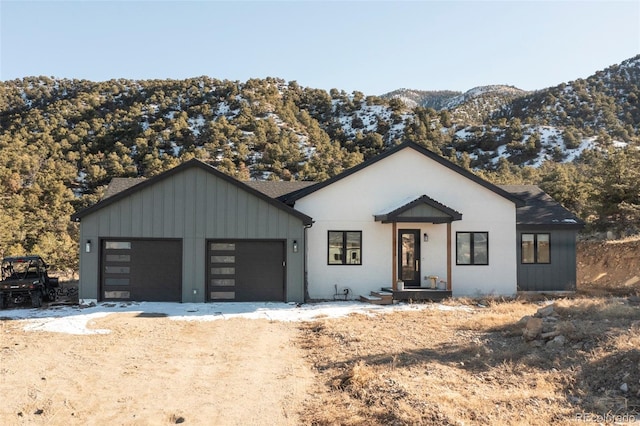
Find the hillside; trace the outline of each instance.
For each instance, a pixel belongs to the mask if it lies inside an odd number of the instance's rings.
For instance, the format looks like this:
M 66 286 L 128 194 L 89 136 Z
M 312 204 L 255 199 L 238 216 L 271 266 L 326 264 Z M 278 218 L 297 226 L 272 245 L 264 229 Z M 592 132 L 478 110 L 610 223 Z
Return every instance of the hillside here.
M 636 236 L 622 240 L 594 241 L 580 241 L 577 246 L 577 285 L 582 293 L 597 296 L 609 295 L 624 296 L 640 292 L 640 259 L 638 255 L 640 248 L 640 237 Z
M 381 96 L 384 99 L 398 99 L 402 101 L 409 107 L 413 108 L 417 107 L 430 108 L 440 111 L 445 110 L 450 112 L 453 122 L 468 124 L 479 124 L 488 119 L 505 105 L 519 97 L 525 96 L 527 92 L 511 86 L 499 85 L 491 85 L 473 88 L 464 93 L 453 91 L 425 91 L 405 89 L 401 89 L 390 92 Z
M 497 183 L 536 183 L 595 226 L 635 227 L 638 201 L 637 176 L 638 155 L 640 56 L 596 73 L 591 77 L 529 94 L 508 86 L 490 86 L 473 89 L 466 93 L 406 91 L 383 97 L 310 88 L 276 78 L 227 81 L 204 76 L 182 80 L 112 80 L 103 82 L 37 77 L 0 82 L 0 254 L 33 251 L 49 254 L 55 264 L 73 264 L 64 253 L 75 251 L 77 229 L 67 219 L 73 211 L 96 202 L 112 177 L 151 177 L 195 156 L 240 179 L 324 180 L 383 151 L 387 147 L 404 140 L 415 141 Z M 411 107 L 402 100 L 411 98 L 423 104 Z
M 384 99 L 392 99 L 396 98 L 402 101 L 409 107 L 414 108 L 418 106 L 426 108 L 432 108 L 436 110 L 444 110 L 451 100 L 462 95 L 462 92 L 445 90 L 441 91 L 431 91 L 404 89 L 403 88 L 379 96 Z

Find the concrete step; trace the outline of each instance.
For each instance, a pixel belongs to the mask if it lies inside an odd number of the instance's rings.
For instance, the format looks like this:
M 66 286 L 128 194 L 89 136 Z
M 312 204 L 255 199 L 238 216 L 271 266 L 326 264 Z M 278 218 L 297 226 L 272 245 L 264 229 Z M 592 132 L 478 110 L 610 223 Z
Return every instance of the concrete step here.
M 374 296 L 368 295 L 360 295 L 360 301 L 366 303 L 381 305 L 385 303 L 384 302 L 382 298 Z
M 392 304 L 393 302 L 393 293 L 389 292 L 381 291 L 372 291 L 370 296 L 381 298 L 383 303 L 380 304 Z
M 360 301 L 367 303 L 381 305 L 389 305 L 393 303 L 393 294 L 391 293 L 379 291 L 372 291 L 370 295 L 360 295 Z

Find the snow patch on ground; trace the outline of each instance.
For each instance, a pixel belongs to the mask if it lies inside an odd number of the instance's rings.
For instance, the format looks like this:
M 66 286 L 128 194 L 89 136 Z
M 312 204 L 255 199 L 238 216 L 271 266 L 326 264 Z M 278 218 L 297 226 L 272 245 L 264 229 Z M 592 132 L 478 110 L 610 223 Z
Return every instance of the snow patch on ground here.
M 314 321 L 320 319 L 345 317 L 351 314 L 376 315 L 402 311 L 416 311 L 432 309 L 439 310 L 473 310 L 467 306 L 451 306 L 431 303 L 419 304 L 400 303 L 392 305 L 374 305 L 357 302 L 349 301 L 345 302 L 330 302 L 307 304 L 265 302 L 261 303 L 181 303 L 135 302 L 101 303 L 95 306 L 74 306 L 52 307 L 45 309 L 17 309 L 1 311 L 0 320 L 18 320 L 24 322 L 24 331 L 43 331 L 78 335 L 93 334 L 109 334 L 110 330 L 89 328 L 94 320 L 118 313 L 129 313 L 162 315 L 178 321 L 212 321 L 236 318 L 259 319 L 288 322 Z

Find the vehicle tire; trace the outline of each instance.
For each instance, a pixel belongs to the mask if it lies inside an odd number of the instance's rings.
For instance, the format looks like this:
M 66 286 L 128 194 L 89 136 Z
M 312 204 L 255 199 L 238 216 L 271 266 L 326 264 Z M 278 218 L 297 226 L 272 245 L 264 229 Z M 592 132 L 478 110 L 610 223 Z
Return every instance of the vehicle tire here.
M 42 292 L 40 290 L 36 290 L 31 294 L 32 306 L 32 307 L 36 308 L 40 308 L 42 306 L 43 298 Z
M 52 288 L 47 291 L 46 300 L 47 301 L 51 302 L 55 302 L 57 298 L 57 294 L 56 290 Z
M 4 309 L 7 307 L 8 303 L 7 297 L 4 294 L 0 293 L 0 309 Z

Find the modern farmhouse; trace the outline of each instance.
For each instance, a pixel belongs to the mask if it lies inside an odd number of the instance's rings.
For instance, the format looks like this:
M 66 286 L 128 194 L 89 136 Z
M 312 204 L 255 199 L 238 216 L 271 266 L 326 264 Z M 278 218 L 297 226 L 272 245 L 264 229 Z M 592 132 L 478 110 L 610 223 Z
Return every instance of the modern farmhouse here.
M 122 300 L 201 302 L 220 301 L 302 301 L 355 296 L 384 288 L 396 291 L 422 291 L 424 298 L 450 296 L 513 295 L 518 291 L 575 291 L 576 272 L 575 239 L 584 223 L 535 186 L 496 186 L 414 143 L 403 143 L 329 180 L 313 184 L 306 182 L 240 182 L 195 159 L 148 180 L 115 179 L 105 199 L 71 217 L 80 223 L 80 298 L 84 300 Z

